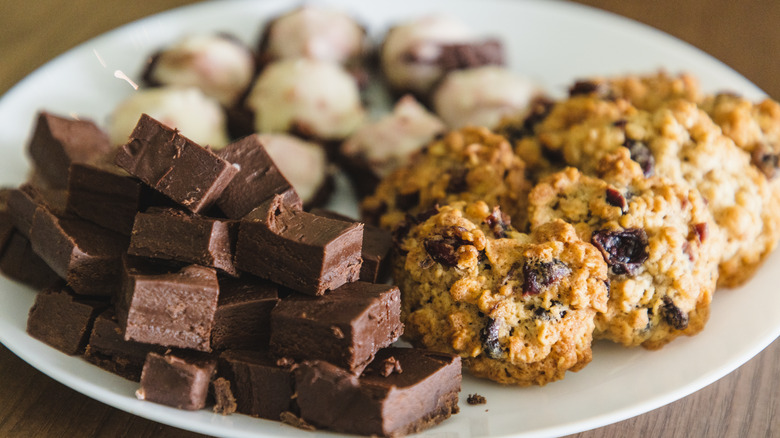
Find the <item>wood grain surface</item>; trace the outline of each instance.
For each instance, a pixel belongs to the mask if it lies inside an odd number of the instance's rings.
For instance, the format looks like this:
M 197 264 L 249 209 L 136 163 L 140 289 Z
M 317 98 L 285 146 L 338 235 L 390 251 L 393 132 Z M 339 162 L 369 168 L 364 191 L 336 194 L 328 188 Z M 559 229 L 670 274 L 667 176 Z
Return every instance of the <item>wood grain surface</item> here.
M 780 98 L 780 81 L 777 76 L 780 65 L 780 0 L 762 0 L 742 2 L 730 0 L 578 0 L 578 2 L 616 13 L 658 28 L 711 54 L 739 72 L 776 99 Z M 577 437 L 780 437 L 780 340 L 775 340 L 767 349 L 725 378 L 683 399 L 640 416 L 601 428 L 573 435 Z M 202 436 L 149 421 L 115 409 L 82 395 L 47 377 L 22 361 L 4 347 L 0 346 L 0 437 L 130 437 L 181 438 Z M 186 0 L 159 0 L 152 2 L 132 2 L 117 0 L 74 0 L 68 1 L 39 0 L 34 2 L 0 1 L 0 94 L 4 92 L 45 62 L 86 40 L 130 21 L 191 2 Z

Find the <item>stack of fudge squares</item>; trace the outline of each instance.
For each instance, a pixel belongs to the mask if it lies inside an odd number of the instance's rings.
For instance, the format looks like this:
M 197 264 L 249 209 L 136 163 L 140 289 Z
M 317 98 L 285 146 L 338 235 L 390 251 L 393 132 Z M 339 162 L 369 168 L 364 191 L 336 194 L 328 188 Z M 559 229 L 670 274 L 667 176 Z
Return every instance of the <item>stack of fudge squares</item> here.
M 400 291 L 386 282 L 386 259 L 393 240 L 386 232 L 325 210 L 304 212 L 300 198 L 267 154 L 256 135 L 245 137 L 215 153 L 144 114 L 127 142 L 117 149 L 91 121 L 69 119 L 41 112 L 27 149 L 34 163 L 34 176 L 20 187 L 3 191 L 0 200 L 0 269 L 7 276 L 41 290 L 28 316 L 28 334 L 70 355 L 78 355 L 107 370 L 140 383 L 138 398 L 188 410 L 198 410 L 213 402 L 215 412 L 238 413 L 310 427 L 368 435 L 394 436 L 420 431 L 457 413 L 462 367 L 458 356 L 423 350 L 390 346 L 402 335 Z

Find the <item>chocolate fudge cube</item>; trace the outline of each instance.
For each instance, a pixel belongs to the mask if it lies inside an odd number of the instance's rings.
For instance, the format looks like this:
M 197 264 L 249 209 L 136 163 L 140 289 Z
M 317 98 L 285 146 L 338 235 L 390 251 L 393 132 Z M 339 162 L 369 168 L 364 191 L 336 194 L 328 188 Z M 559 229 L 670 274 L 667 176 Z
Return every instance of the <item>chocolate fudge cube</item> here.
M 169 208 L 156 208 L 151 208 L 145 213 L 137 213 L 132 231 L 128 253 L 132 255 L 178 261 L 212 267 L 231 275 L 238 275 L 233 263 L 233 255 L 238 223 L 231 220 L 223 220 L 190 214 L 180 210 Z
M 217 153 L 219 157 L 239 168 L 238 172 L 219 198 L 217 203 L 223 213 L 229 218 L 240 219 L 267 200 L 277 194 L 281 194 L 284 198 L 287 205 L 295 205 L 301 210 L 301 200 L 289 182 L 282 174 L 268 154 L 256 135 L 250 135 L 226 146 Z
M 360 271 L 363 225 L 358 223 L 351 224 L 341 221 L 322 217 L 285 205 L 283 196 L 278 194 L 243 218 L 240 225 L 235 260 L 236 266 L 240 269 L 303 293 L 311 295 L 321 295 L 346 283 L 357 280 Z
M 192 352 L 183 352 L 159 354 L 151 351 L 147 356 L 143 369 L 140 382 L 140 388 L 136 392 L 137 398 L 186 410 L 198 410 L 205 407 L 210 381 L 216 370 L 216 359 Z
M 98 313 L 107 306 L 107 303 L 85 300 L 77 298 L 74 293 L 63 285 L 44 290 L 37 295 L 34 303 L 29 312 L 27 323 L 27 334 L 69 355 L 81 354 L 86 346 L 92 327 L 93 322 Z
M 442 421 L 458 411 L 458 395 L 461 384 L 461 362 L 458 356 L 415 349 L 389 348 L 379 352 L 376 358 L 360 377 L 324 361 L 314 361 L 301 363 L 295 372 L 297 401 L 302 419 L 318 427 L 340 432 L 376 436 L 400 436 L 419 432 Z
M 6 210 L 0 209 L 0 257 L 1 257 L 6 246 L 6 245 L 10 240 L 12 235 L 16 232 L 10 216 Z
M 68 184 L 67 211 L 103 227 L 128 236 L 132 229 L 136 212 L 142 209 L 142 199 L 145 192 L 143 183 L 125 174 L 116 166 L 97 166 L 75 163 L 71 165 Z
M 128 244 L 127 237 L 95 225 L 81 219 L 70 217 L 57 217 L 44 207 L 40 207 L 36 210 L 32 223 L 30 240 L 34 251 L 61 277 L 66 280 L 68 284 L 77 293 L 87 295 L 112 296 L 115 292 L 122 258 Z
M 109 308 L 98 315 L 94 322 L 84 354 L 86 360 L 106 370 L 130 380 L 140 381 L 142 370 L 147 354 L 152 351 L 162 354 L 165 348 L 148 344 L 144 344 L 132 341 L 126 341 L 122 330 L 116 318 L 114 310 Z
M 345 285 L 321 297 L 313 297 L 295 294 L 281 301 L 271 313 L 271 328 L 270 351 L 275 357 L 299 360 L 315 359 L 324 360 L 358 374 L 371 361 L 378 350 L 391 344 L 402 334 L 403 326 L 400 320 L 400 291 L 396 286 L 358 282 Z
M 219 359 L 219 374 L 231 382 L 231 388 L 237 404 L 236 411 L 247 415 L 279 421 L 281 413 L 296 409 L 293 402 L 294 386 L 294 375 L 291 367 L 281 366 L 271 359 L 265 351 L 228 350 L 221 353 Z
M 224 277 L 219 280 L 220 292 L 211 335 L 211 347 L 215 350 L 238 349 L 254 349 L 267 348 L 270 336 L 270 313 L 279 301 L 278 288 L 272 283 L 249 275 L 245 275 L 240 278 L 234 278 Z
M 196 213 L 203 211 L 216 201 L 239 170 L 212 152 L 179 134 L 177 130 L 172 129 L 144 114 L 139 120 L 127 144 L 121 147 L 116 156 L 115 163 L 147 184 L 187 209 Z
M 60 216 L 65 210 L 65 195 L 63 191 L 49 190 L 45 190 L 29 184 L 23 184 L 17 189 L 11 190 L 8 196 L 8 212 L 11 216 L 12 221 L 19 232 L 29 239 L 34 214 L 37 209 L 42 206 Z
M 31 140 L 28 145 L 28 151 L 32 159 L 36 172 L 53 188 L 67 188 L 69 166 L 73 163 L 82 163 L 97 162 L 112 151 L 112 146 L 108 136 L 92 122 L 87 120 L 78 120 L 61 117 L 45 112 L 40 112 L 37 121 Z
M 217 304 L 219 289 L 216 271 L 211 268 L 195 265 L 189 265 L 176 272 L 170 272 L 165 268 L 128 255 L 124 260 L 121 289 L 116 304 L 117 319 L 123 330 L 125 340 L 172 347 L 187 348 L 202 351 L 210 351 L 210 336 Z
M 51 286 L 61 281 L 59 275 L 50 268 L 46 262 L 35 253 L 29 240 L 17 231 L 13 231 L 4 246 L 0 252 L 0 271 L 9 278 L 27 285 L 38 290 Z
M 375 283 L 385 281 L 389 276 L 389 257 L 393 242 L 392 239 L 392 234 L 388 231 L 373 225 L 368 224 L 364 224 L 364 230 L 361 255 L 363 259 L 360 274 L 360 280 Z M 341 220 L 352 223 L 357 221 L 343 215 L 328 210 L 320 209 L 312 209 L 311 213 L 321 216 Z

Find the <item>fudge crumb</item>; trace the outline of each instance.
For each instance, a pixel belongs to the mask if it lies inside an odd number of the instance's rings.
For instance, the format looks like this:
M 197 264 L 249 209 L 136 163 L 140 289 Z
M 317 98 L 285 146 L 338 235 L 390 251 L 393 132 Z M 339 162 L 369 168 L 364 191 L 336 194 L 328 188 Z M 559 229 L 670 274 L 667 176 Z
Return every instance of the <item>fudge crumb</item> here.
M 220 377 L 215 380 L 212 384 L 216 401 L 214 408 L 213 407 L 214 412 L 224 415 L 229 415 L 236 412 L 237 407 L 236 400 L 232 393 L 230 386 L 230 382 L 224 378 Z
M 484 396 L 474 393 L 476 394 L 469 394 L 467 398 L 467 403 L 470 405 L 477 405 L 486 404 L 487 402 L 486 398 Z
M 399 361 L 394 357 L 391 356 L 384 360 L 382 369 L 380 373 L 384 377 L 388 377 L 394 372 L 400 374 L 403 372 L 400 361 Z
M 316 430 L 316 428 L 291 412 L 285 411 L 280 414 L 280 420 L 284 423 L 303 430 L 312 431 Z

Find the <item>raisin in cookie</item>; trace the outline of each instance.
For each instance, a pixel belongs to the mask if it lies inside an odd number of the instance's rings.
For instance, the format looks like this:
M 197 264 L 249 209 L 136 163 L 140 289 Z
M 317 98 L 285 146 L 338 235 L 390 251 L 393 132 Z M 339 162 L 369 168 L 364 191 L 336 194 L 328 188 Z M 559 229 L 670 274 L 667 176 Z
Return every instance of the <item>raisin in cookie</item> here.
M 412 228 L 398 250 L 403 255 L 395 261 L 395 278 L 402 292 L 402 314 L 405 325 L 405 336 L 414 344 L 431 349 L 459 354 L 472 374 L 504 383 L 522 385 L 541 385 L 563 378 L 566 371 L 577 371 L 590 362 L 592 336 L 597 312 L 607 311 L 607 266 L 597 249 L 578 238 L 572 226 L 558 220 L 539 227 L 530 235 L 517 232 L 507 225 L 500 211 L 480 201 L 472 204 L 460 202 L 439 208 L 437 213 Z
M 694 335 L 704 327 L 709 313 L 709 305 L 716 286 L 722 241 L 721 234 L 698 191 L 657 177 L 645 178 L 640 175 L 627 185 L 612 185 L 601 179 L 584 175 L 573 167 L 547 177 L 532 190 L 529 196 L 529 217 L 532 229 L 558 219 L 571 223 L 581 238 L 594 244 L 601 252 L 609 266 L 610 294 L 607 311 L 596 316 L 596 338 L 605 338 L 627 346 L 641 345 L 651 349 L 659 348 L 679 335 Z
M 410 216 L 416 216 L 429 210 L 437 204 L 443 205 L 456 201 L 470 201 L 483 200 L 492 205 L 498 204 L 506 206 L 505 210 L 519 225 L 525 221 L 525 198 L 531 187 L 525 176 L 525 163 L 514 154 L 510 145 L 505 138 L 484 128 L 468 127 L 448 134 L 424 147 L 416 156 L 412 157 L 409 164 L 396 170 L 380 183 L 375 193 L 364 200 L 361 206 L 363 217 L 368 221 L 389 229 L 395 228 Z

